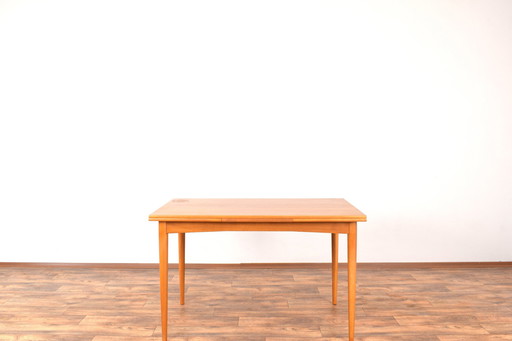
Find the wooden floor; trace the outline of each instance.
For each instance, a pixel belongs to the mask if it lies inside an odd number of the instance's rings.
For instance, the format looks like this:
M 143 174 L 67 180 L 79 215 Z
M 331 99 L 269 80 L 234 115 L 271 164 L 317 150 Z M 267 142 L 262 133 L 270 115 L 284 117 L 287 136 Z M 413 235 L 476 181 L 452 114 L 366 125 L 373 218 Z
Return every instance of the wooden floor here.
M 170 340 L 194 340 L 281 341 L 302 340 L 323 341 L 346 340 L 347 329 L 346 302 L 346 277 L 343 266 L 340 270 L 339 302 L 336 307 L 331 304 L 330 273 L 328 269 L 187 269 L 186 306 L 179 306 L 176 270 L 170 270 Z M 160 341 L 158 269 L 122 269 L 32 268 L 0 267 L 0 340 L 105 341 Z M 512 340 L 512 267 L 501 268 L 401 269 L 359 270 L 356 339 L 365 341 L 392 340 L 466 340 Z

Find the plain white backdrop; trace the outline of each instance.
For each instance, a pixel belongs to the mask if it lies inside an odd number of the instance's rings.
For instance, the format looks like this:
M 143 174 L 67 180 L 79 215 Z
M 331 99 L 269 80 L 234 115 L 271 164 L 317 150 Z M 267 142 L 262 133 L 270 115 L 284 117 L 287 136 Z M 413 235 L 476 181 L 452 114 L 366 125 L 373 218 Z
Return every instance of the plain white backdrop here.
M 359 262 L 512 261 L 512 1 L 426 1 L 234 0 L 129 1 L 112 0 L 64 1 L 1 1 L 0 9 L 0 262 L 157 262 L 157 223 L 148 221 L 146 216 L 172 198 L 201 197 L 344 197 L 368 215 L 368 222 L 359 224 Z M 330 238 L 328 234 L 248 233 L 188 234 L 187 263 L 299 262 L 330 262 Z M 171 262 L 177 261 L 176 237 L 170 238 Z

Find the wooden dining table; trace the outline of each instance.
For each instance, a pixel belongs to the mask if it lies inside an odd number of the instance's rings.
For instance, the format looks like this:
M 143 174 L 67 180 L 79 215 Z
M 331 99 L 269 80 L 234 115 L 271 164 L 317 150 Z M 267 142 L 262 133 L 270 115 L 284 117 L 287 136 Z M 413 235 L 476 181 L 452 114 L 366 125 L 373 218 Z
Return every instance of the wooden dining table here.
M 353 206 L 344 199 L 173 199 L 150 215 L 149 220 L 159 222 L 159 252 L 162 340 L 167 341 L 168 326 L 168 233 L 177 233 L 178 237 L 180 305 L 185 303 L 185 234 L 193 232 L 238 231 L 285 231 L 331 233 L 332 279 L 332 304 L 337 304 L 338 270 L 338 234 L 347 234 L 348 266 L 348 322 L 349 340 L 354 341 L 355 332 L 356 269 L 357 223 L 366 221 L 366 215 Z

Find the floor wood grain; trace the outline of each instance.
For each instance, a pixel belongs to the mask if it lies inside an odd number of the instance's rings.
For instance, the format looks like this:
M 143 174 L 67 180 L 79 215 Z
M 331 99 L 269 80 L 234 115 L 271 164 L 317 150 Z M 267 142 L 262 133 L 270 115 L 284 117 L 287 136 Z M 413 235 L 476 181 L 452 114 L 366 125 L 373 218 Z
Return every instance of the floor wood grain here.
M 180 307 L 177 269 L 170 269 L 169 332 L 170 341 L 189 341 L 334 341 L 347 340 L 346 273 L 341 268 L 339 277 L 338 306 L 331 305 L 331 277 L 329 268 L 281 268 L 187 269 L 186 304 Z M 122 341 L 160 341 L 159 278 L 157 269 L 147 269 L 4 267 L 0 269 L 0 341 Z M 358 293 L 356 339 L 363 341 L 398 340 L 439 341 L 479 341 L 512 340 L 512 267 L 408 268 L 360 269 L 358 273 Z

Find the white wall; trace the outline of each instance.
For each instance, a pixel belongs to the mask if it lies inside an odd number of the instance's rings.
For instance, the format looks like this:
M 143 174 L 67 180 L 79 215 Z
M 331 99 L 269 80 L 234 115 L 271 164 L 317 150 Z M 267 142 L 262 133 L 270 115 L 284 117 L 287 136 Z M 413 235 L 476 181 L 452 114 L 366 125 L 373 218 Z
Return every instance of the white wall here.
M 359 260 L 369 262 L 418 261 L 512 261 L 512 1 L 456 1 L 212 0 L 152 1 L 91 0 L 83 1 L 17 1 L 0 1 L 0 262 L 157 262 L 157 223 L 147 221 L 147 215 L 170 199 L 178 197 L 344 197 L 368 215 L 368 222 L 360 224 Z M 188 235 L 187 262 L 329 262 L 329 236 L 311 234 L 209 233 Z

